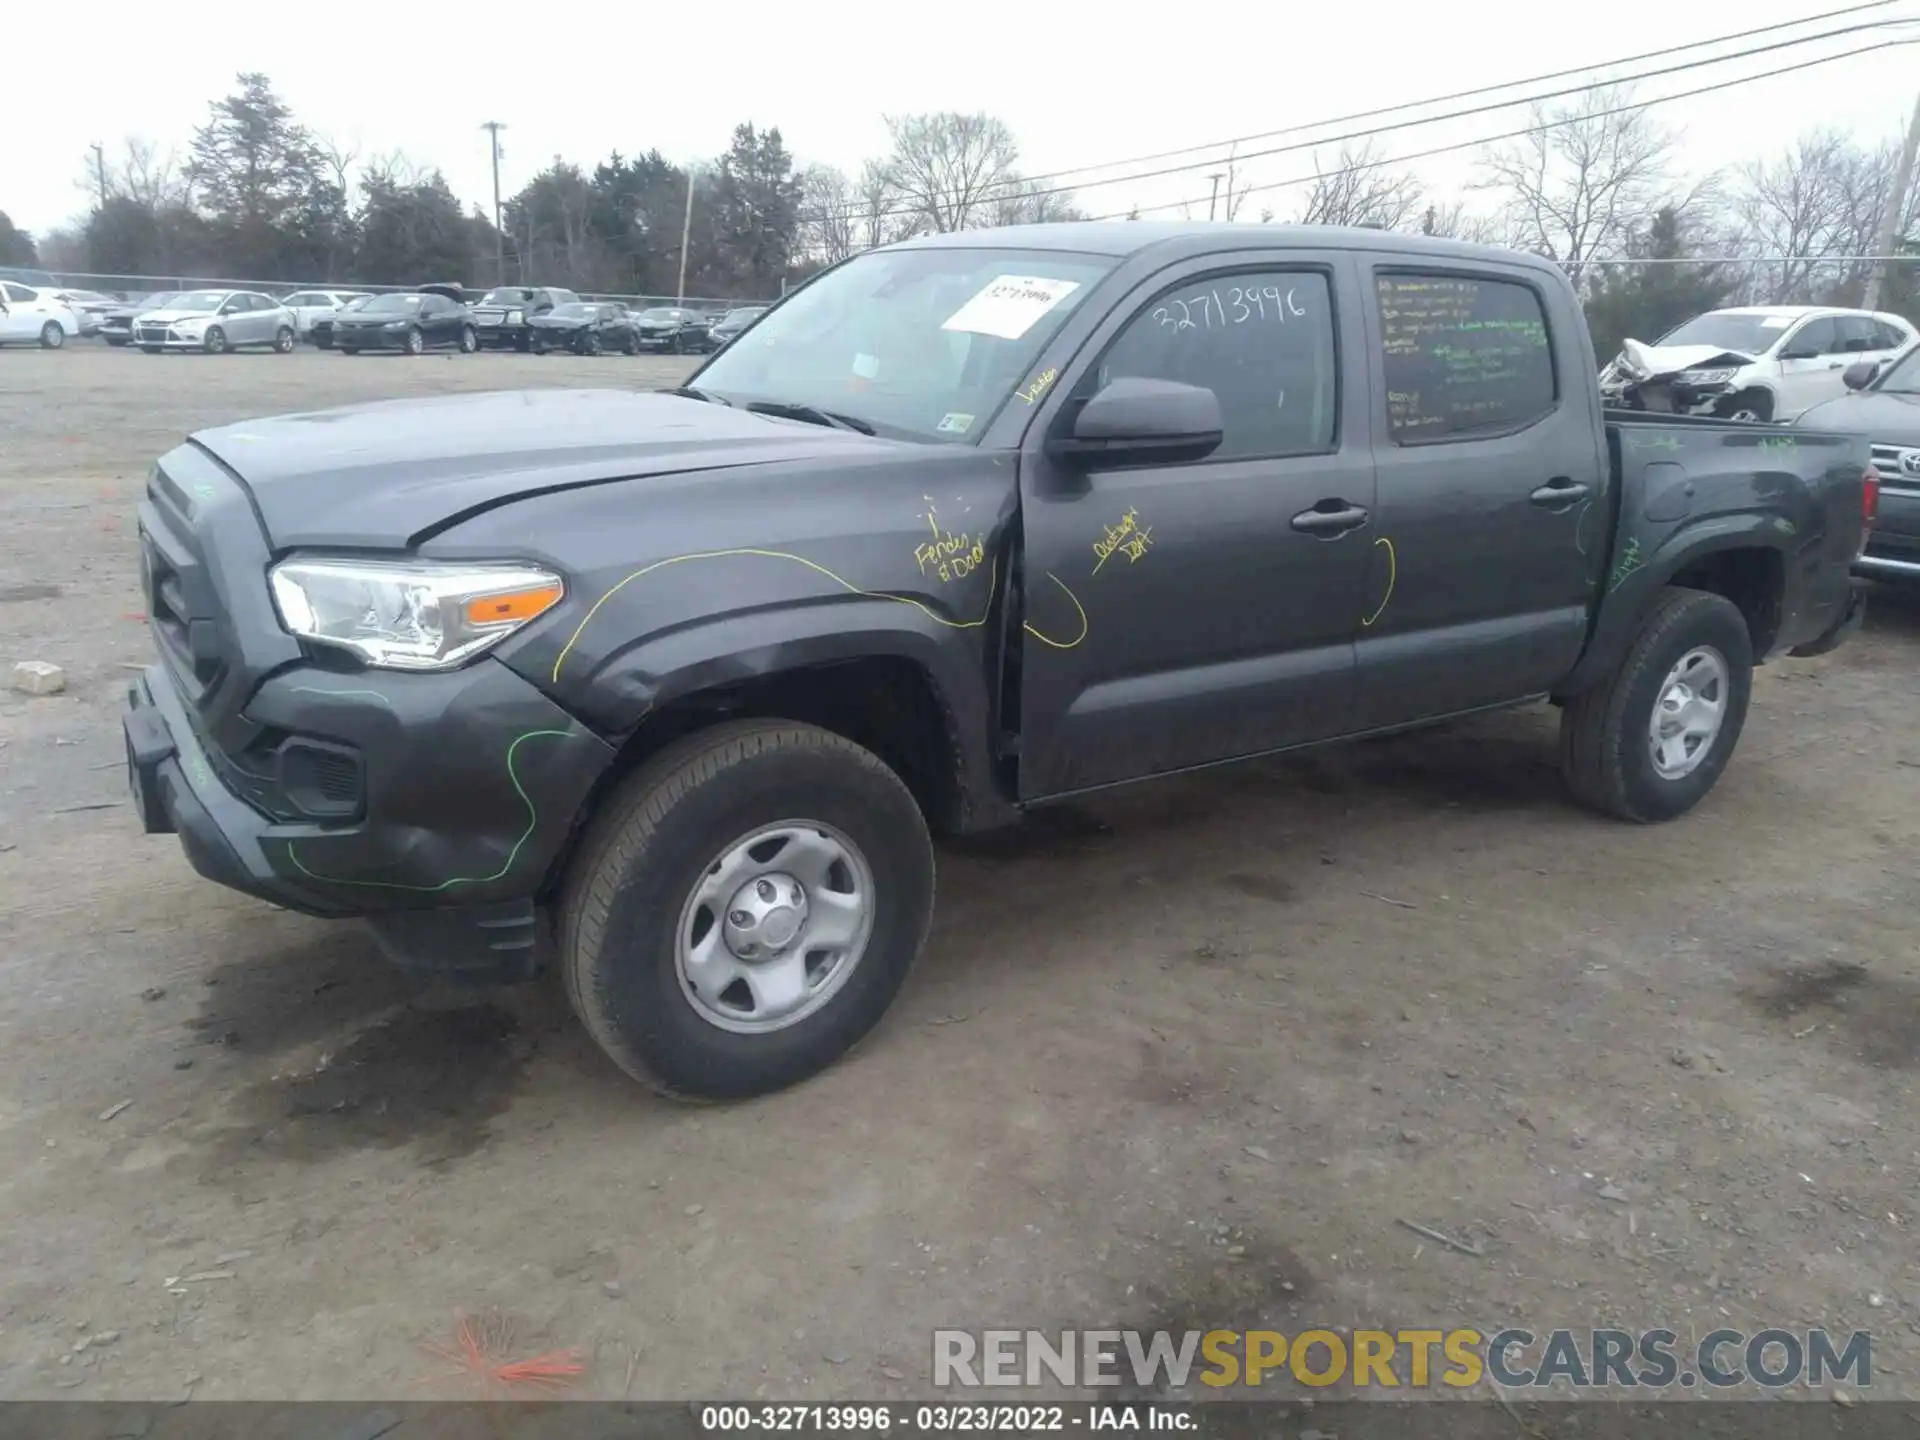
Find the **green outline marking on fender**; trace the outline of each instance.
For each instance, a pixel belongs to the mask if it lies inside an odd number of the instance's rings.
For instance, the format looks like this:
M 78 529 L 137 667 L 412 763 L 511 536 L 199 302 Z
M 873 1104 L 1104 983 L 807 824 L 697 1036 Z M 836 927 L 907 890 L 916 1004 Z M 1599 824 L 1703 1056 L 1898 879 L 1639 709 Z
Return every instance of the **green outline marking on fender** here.
M 378 701 L 392 712 L 394 708 L 391 701 L 382 693 L 368 689 L 333 690 L 314 687 L 301 686 L 291 688 L 288 693 L 313 695 L 329 699 L 342 699 L 360 697 L 370 698 Z
M 537 828 L 538 816 L 535 804 L 521 783 L 515 764 L 517 750 L 526 740 L 542 737 L 571 738 L 572 731 L 544 729 L 521 733 L 506 748 L 506 765 L 509 781 L 527 807 L 528 817 L 526 827 L 516 840 L 499 869 L 491 875 L 454 877 L 434 885 L 327 877 L 310 871 L 298 857 L 295 841 L 287 841 L 287 857 L 303 875 L 326 884 L 334 885 L 397 889 L 422 893 L 438 893 L 463 884 L 485 884 L 504 878 L 515 862 L 519 853 Z

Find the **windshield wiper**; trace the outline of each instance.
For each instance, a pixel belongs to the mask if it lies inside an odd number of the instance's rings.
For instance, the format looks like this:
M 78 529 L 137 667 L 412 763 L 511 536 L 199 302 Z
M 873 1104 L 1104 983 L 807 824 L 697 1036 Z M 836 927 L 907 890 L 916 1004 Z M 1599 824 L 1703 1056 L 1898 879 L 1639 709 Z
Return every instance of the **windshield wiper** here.
M 744 408 L 751 412 L 771 415 L 859 433 L 870 436 L 876 434 L 875 428 L 867 422 L 858 418 L 821 409 L 807 404 L 770 400 L 748 401 Z
M 682 386 L 669 389 L 665 393 L 710 403 L 715 403 L 731 407 L 733 402 L 714 392 L 704 390 L 691 386 Z

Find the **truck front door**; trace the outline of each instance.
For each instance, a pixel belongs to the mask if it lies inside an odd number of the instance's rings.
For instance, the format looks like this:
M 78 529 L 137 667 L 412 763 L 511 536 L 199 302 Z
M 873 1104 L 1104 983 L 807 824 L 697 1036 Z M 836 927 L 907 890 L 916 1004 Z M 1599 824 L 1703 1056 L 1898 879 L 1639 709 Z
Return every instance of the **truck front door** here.
M 1068 358 L 1042 364 L 1011 405 L 1033 409 L 1022 438 L 1023 624 L 1020 644 L 1020 791 L 1029 800 L 1332 737 L 1350 728 L 1355 691 L 1354 629 L 1364 595 L 1374 483 L 1363 366 L 1351 362 L 1364 344 L 1350 261 L 1335 252 L 1245 252 L 1185 262 L 1142 281 Z M 1224 415 L 1224 442 L 1201 460 L 1087 470 L 1058 465 L 1047 457 L 1044 439 L 1085 400 L 1119 376 L 1173 380 L 1214 390 Z

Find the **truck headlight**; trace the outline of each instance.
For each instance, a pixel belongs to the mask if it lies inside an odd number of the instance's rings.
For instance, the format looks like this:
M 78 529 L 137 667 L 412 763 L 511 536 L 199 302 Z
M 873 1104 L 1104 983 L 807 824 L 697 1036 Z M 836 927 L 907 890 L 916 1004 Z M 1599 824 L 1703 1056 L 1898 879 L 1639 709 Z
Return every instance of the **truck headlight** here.
M 518 326 L 524 323 L 524 312 L 520 310 L 511 310 L 506 317 L 506 324 L 513 326 Z
M 348 650 L 376 668 L 424 671 L 451 670 L 471 660 L 562 601 L 566 589 L 561 577 L 536 565 L 417 561 L 369 561 L 292 558 L 272 568 L 269 585 L 282 623 L 296 637 Z
M 1701 386 L 1727 383 L 1737 372 L 1737 367 L 1710 367 L 1686 370 L 1681 372 L 1679 378 L 1683 384 Z

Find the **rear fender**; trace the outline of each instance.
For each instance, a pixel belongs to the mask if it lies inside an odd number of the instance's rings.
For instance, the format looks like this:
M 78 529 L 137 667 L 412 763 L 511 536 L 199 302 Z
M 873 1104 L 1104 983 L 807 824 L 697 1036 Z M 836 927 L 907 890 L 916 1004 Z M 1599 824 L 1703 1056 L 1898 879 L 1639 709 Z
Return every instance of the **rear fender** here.
M 1556 692 L 1557 697 L 1579 693 L 1601 681 L 1616 669 L 1640 633 L 1660 593 L 1680 571 L 1717 552 L 1740 549 L 1763 549 L 1780 554 L 1789 579 L 1792 573 L 1791 557 L 1799 539 L 1795 526 L 1782 517 L 1748 512 L 1707 517 L 1671 530 L 1664 539 L 1656 539 L 1643 525 L 1618 540 L 1605 578 L 1595 623 L 1584 655 Z

